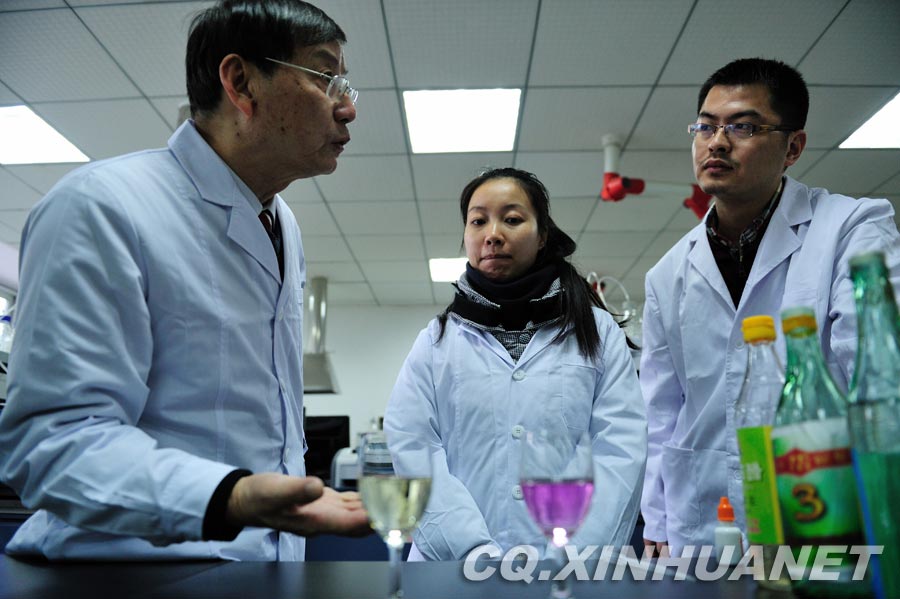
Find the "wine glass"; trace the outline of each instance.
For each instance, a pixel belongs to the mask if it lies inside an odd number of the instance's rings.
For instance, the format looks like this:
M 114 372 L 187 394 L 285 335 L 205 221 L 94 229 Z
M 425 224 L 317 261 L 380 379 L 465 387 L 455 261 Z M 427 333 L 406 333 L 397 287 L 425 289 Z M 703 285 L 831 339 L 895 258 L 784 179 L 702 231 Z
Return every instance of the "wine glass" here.
M 521 459 L 520 478 L 524 499 L 530 515 L 548 539 L 548 549 L 553 557 L 558 572 L 564 565 L 564 547 L 583 521 L 589 510 L 593 493 L 593 469 L 592 448 L 589 436 L 585 432 L 573 439 L 568 431 L 545 430 L 527 432 Z M 550 596 L 556 599 L 571 597 L 571 584 L 567 576 L 564 580 L 554 580 Z
M 365 435 L 360 448 L 360 465 L 361 475 L 359 483 L 360 495 L 369 517 L 371 527 L 379 534 L 387 545 L 390 557 L 389 599 L 398 599 L 403 597 L 400 574 L 400 565 L 404 544 L 411 541 L 411 534 L 417 525 L 426 507 L 429 498 L 431 485 L 431 470 L 430 459 L 425 449 L 405 451 L 404 462 L 407 471 L 398 476 L 395 472 L 384 433 L 376 432 Z

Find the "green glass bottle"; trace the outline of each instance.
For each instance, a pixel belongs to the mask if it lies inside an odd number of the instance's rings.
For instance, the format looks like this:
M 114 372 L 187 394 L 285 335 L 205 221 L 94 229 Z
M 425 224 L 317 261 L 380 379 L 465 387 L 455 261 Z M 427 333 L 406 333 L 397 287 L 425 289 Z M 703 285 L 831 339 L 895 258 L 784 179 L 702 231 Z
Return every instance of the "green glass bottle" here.
M 900 493 L 900 325 L 897 306 L 882 253 L 874 252 L 853 257 L 849 262 L 857 309 L 858 345 L 854 374 L 848 399 L 850 403 L 848 418 L 854 461 L 867 540 L 869 544 L 883 546 L 883 553 L 872 559 L 872 578 L 877 598 L 900 597 L 900 511 L 896 506 Z
M 869 586 L 865 580 L 853 581 L 858 557 L 847 552 L 825 552 L 821 546 L 864 545 L 863 531 L 851 455 L 847 418 L 847 402 L 828 371 L 819 343 L 814 312 L 807 308 L 793 308 L 782 311 L 782 325 L 787 347 L 787 361 L 785 383 L 776 415 L 772 438 L 778 495 L 785 541 L 791 547 L 798 562 L 806 566 L 805 574 L 791 583 L 796 594 L 814 597 L 851 597 L 868 595 Z M 837 580 L 829 580 L 813 567 L 817 558 L 829 560 L 825 572 Z M 802 550 L 803 546 L 812 546 L 812 551 Z

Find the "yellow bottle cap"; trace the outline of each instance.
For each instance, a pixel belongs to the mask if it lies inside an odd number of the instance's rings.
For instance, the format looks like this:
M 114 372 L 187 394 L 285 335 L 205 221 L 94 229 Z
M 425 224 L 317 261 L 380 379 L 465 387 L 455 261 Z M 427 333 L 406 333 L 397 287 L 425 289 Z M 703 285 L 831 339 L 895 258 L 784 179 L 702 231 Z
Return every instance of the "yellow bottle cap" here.
M 759 315 L 745 318 L 742 322 L 742 330 L 745 343 L 757 342 L 766 340 L 770 341 L 774 341 L 776 337 L 774 318 L 768 315 Z
M 814 313 L 812 309 L 804 307 L 792 308 L 782 311 L 782 329 L 785 334 L 789 334 L 798 329 L 811 329 L 814 333 L 817 329 L 817 325 Z

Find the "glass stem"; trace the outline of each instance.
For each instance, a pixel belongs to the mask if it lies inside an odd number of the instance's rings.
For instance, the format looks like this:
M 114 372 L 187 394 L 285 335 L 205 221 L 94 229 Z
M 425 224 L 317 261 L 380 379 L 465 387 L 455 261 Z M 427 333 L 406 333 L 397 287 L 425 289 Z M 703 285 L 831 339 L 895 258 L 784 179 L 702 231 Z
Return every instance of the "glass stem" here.
M 555 570 L 552 582 L 551 595 L 552 599 L 567 599 L 572 597 L 572 584 L 569 576 L 559 580 L 555 577 L 565 567 L 565 556 L 564 547 L 552 542 L 550 544 Z
M 401 584 L 401 580 L 400 569 L 401 565 L 403 544 L 394 543 L 390 541 L 387 543 L 390 561 L 389 570 L 389 588 L 388 599 L 402 599 L 403 595 Z

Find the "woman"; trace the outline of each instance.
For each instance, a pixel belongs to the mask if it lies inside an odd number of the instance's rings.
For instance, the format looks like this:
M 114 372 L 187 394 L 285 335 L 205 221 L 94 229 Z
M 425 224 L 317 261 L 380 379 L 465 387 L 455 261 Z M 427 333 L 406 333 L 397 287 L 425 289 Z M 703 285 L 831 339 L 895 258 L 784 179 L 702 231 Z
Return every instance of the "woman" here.
M 398 473 L 415 470 L 413 449 L 425 443 L 431 451 L 433 483 L 430 504 L 415 534 L 410 559 L 461 560 L 475 547 L 492 544 L 503 552 L 518 544 L 544 545 L 546 541 L 527 513 L 518 479 L 520 454 L 526 431 L 547 427 L 561 430 L 575 441 L 585 430 L 591 437 L 595 468 L 595 495 L 591 511 L 573 541 L 577 545 L 627 545 L 636 519 L 646 455 L 646 418 L 635 369 L 622 331 L 566 257 L 573 253 L 577 244 L 550 219 L 548 191 L 533 174 L 505 167 L 487 172 L 467 184 L 460 199 L 468 268 L 456 284 L 457 292 L 452 304 L 419 335 L 399 375 L 385 415 L 385 428 Z

